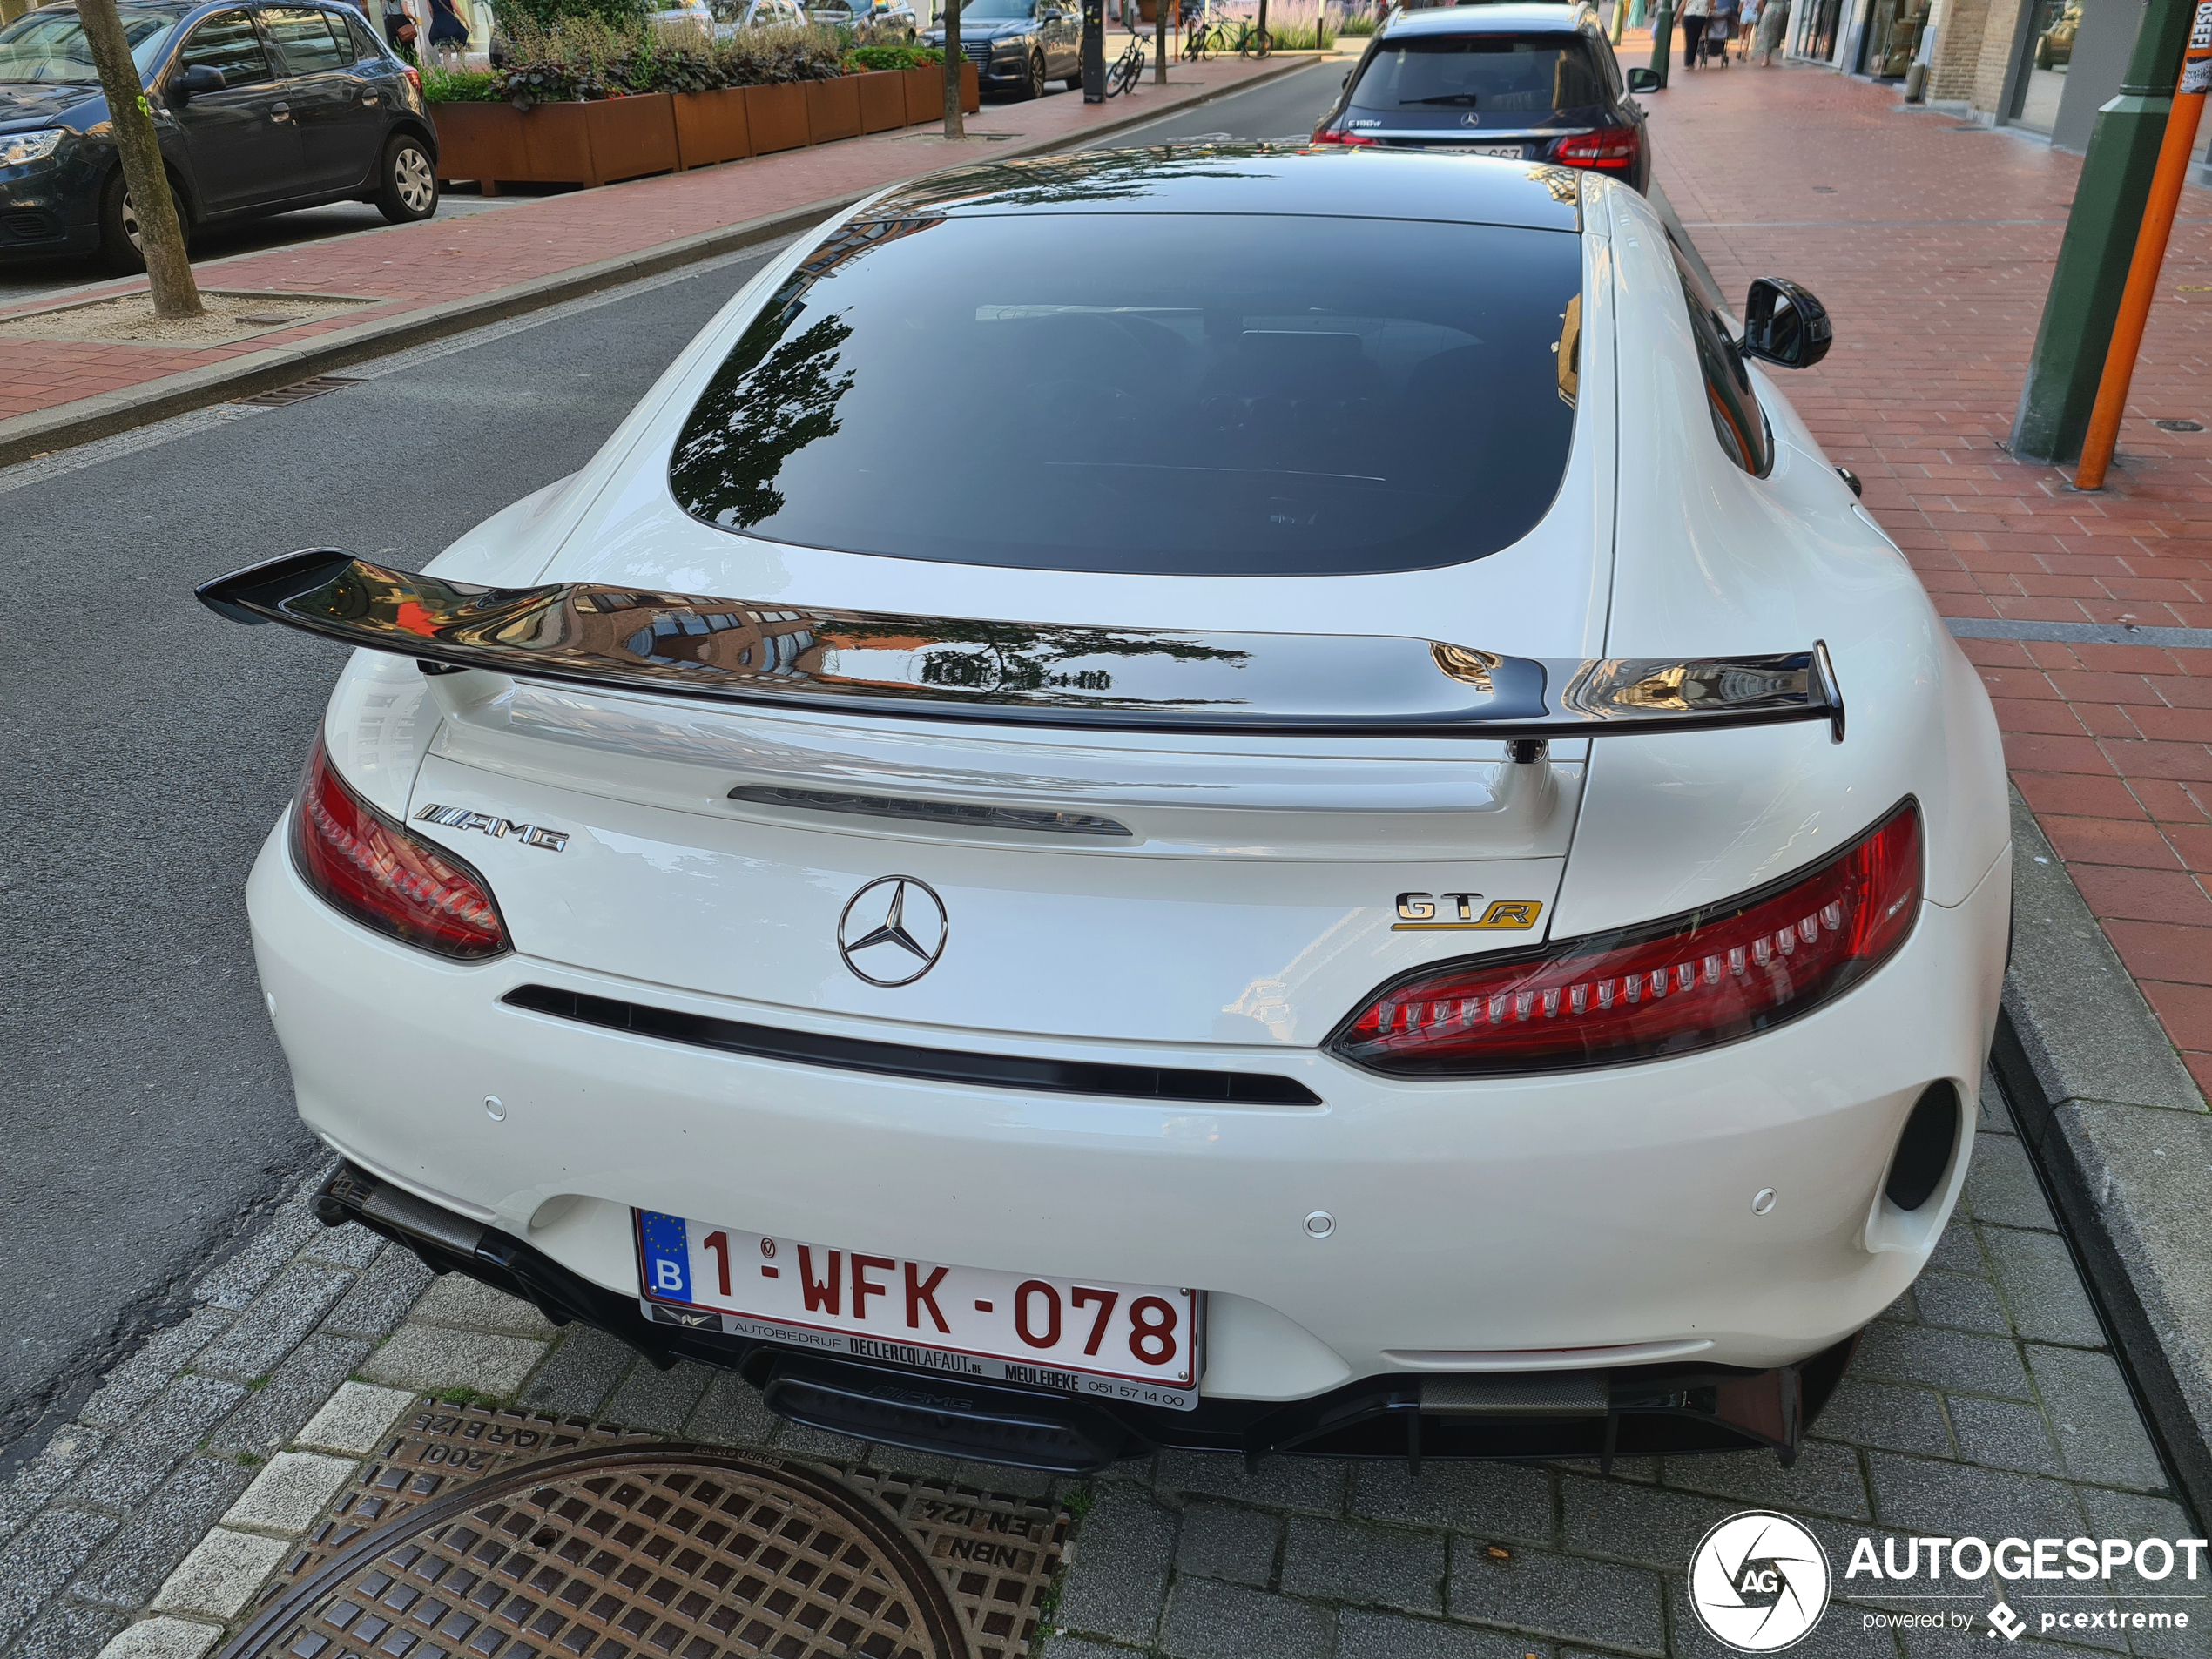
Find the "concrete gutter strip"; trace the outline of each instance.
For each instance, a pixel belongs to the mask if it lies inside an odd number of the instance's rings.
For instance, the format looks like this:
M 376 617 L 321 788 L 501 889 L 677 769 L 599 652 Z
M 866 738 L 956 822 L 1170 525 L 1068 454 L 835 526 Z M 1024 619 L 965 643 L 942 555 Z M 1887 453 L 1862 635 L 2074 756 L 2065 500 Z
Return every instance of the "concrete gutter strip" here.
M 2084 1269 L 2182 1489 L 2201 1524 L 2212 1516 L 2212 1111 L 2027 806 L 2015 792 L 2013 802 L 2015 934 L 1993 1062 L 2021 1119 L 2020 1126 L 2080 1252 Z
M 248 396 L 511 317 L 758 245 L 797 235 L 897 182 L 891 181 L 772 215 L 723 226 L 638 251 L 476 295 L 421 308 L 30 414 L 0 421 L 0 468 L 99 439 L 218 402 Z M 1144 107 L 1114 120 L 1028 144 L 989 148 L 992 160 L 1047 155 L 1161 119 L 1296 71 L 1316 59 L 1300 56 L 1226 86 Z M 198 267 L 203 276 L 223 263 Z

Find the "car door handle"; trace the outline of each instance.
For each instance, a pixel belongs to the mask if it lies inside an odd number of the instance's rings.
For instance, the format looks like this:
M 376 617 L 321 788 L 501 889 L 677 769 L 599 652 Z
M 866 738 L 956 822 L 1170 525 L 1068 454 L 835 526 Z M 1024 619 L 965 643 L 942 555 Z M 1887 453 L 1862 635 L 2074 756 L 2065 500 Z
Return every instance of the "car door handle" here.
M 270 118 L 273 123 L 281 123 L 290 120 L 290 111 L 288 104 L 280 102 L 273 105 L 270 111 Z

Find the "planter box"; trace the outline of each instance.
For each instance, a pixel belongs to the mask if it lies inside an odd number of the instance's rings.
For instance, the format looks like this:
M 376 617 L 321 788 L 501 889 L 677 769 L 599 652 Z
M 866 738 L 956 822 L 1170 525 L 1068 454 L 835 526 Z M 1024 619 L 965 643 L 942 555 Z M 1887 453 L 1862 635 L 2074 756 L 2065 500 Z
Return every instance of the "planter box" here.
M 441 179 L 519 180 L 529 178 L 522 125 L 523 117 L 507 104 L 462 103 L 432 103 L 428 106 L 438 139 L 438 173 Z
M 806 86 L 800 84 L 745 87 L 751 142 L 754 154 L 765 154 L 802 146 L 809 143 Z
M 907 125 L 918 125 L 943 118 L 942 71 L 937 67 L 923 67 L 900 72 L 906 82 L 906 118 Z M 970 60 L 961 64 L 962 104 L 964 111 L 973 114 L 980 110 L 980 84 L 976 65 Z
M 678 170 L 680 163 L 672 95 L 662 92 L 598 101 L 575 106 L 585 111 L 585 125 L 595 174 L 584 181 L 594 185 Z
M 834 80 L 805 82 L 808 142 L 817 144 L 861 136 L 861 105 L 857 77 L 841 76 Z
M 862 73 L 853 78 L 859 93 L 862 132 L 872 134 L 907 125 L 903 71 L 887 71 Z
M 680 165 L 686 169 L 745 158 L 752 154 L 745 88 L 673 94 L 673 106 Z

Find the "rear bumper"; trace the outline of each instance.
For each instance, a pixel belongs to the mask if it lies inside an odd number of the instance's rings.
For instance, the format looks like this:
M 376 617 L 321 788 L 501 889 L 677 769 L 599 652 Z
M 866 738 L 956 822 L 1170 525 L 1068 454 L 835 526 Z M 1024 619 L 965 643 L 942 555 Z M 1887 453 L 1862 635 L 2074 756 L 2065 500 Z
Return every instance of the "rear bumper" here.
M 1649 1362 L 1763 1372 L 1831 1352 L 1904 1291 L 1927 1258 L 1961 1184 L 2004 960 L 2010 872 L 2003 859 L 1958 907 L 1927 906 L 1898 956 L 1833 1006 L 1762 1037 L 1681 1059 L 1567 1076 L 1471 1082 L 1393 1082 L 1298 1047 L 1112 1044 L 906 1029 L 704 997 L 517 957 L 455 966 L 364 933 L 307 894 L 273 836 L 249 885 L 257 957 L 306 1122 L 361 1168 L 513 1240 L 627 1310 L 590 1322 L 639 1325 L 632 1205 L 854 1250 L 1013 1271 L 1200 1287 L 1209 1293 L 1204 1401 L 1252 1416 L 1374 1384 L 1418 1391 L 1423 1375 L 1595 1371 Z M 1080 1062 L 1264 1069 L 1306 1082 L 1320 1106 L 1217 1104 L 1090 1097 L 882 1076 L 717 1052 L 511 1008 L 501 999 L 529 983 L 728 1019 Z M 1913 1103 L 1933 1082 L 1954 1083 L 1966 1109 L 1959 1144 L 1933 1197 L 1907 1213 L 1881 1196 L 1891 1155 Z M 1318 1209 L 1336 1220 L 1327 1238 L 1307 1237 L 1303 1218 Z

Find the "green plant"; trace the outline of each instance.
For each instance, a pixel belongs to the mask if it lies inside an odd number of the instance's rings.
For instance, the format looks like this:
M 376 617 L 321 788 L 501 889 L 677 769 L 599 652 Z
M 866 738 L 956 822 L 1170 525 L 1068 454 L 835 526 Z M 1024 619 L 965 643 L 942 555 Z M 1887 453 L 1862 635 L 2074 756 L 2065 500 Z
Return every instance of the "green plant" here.
M 908 70 L 923 65 L 924 58 L 917 49 L 901 44 L 857 46 L 845 55 L 845 66 L 848 73 Z M 941 51 L 934 55 L 937 62 L 941 63 Z
M 236 1454 L 235 1460 L 239 1467 L 250 1468 L 259 1466 L 262 1460 L 261 1457 L 249 1452 L 240 1452 Z
M 431 103 L 501 102 L 507 95 L 498 88 L 502 77 L 495 71 L 447 71 L 426 64 L 420 71 L 424 98 Z
M 1334 43 L 1336 30 L 1326 20 L 1318 22 L 1270 24 L 1269 31 L 1273 49 L 1279 51 L 1328 50 Z
M 501 1403 L 502 1396 L 484 1393 L 468 1386 L 458 1386 L 433 1392 L 432 1398 L 442 1403 L 461 1406 L 495 1406 Z
M 548 29 L 564 22 L 590 20 L 614 26 L 641 26 L 651 8 L 650 0 L 496 0 L 495 15 L 502 31 L 511 36 L 526 28 Z
M 1345 17 L 1339 26 L 1339 32 L 1344 36 L 1358 37 L 1372 37 L 1377 30 L 1376 20 L 1370 15 L 1352 15 Z

